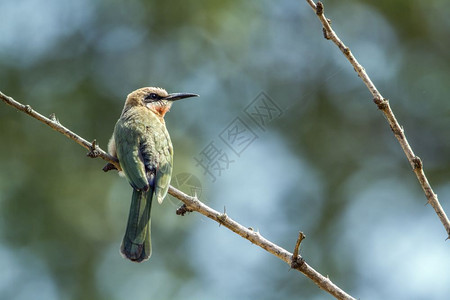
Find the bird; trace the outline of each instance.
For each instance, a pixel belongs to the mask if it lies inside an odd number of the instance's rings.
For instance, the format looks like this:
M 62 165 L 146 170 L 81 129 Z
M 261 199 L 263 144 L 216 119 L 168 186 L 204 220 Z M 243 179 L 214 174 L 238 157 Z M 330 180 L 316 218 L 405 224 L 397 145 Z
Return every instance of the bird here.
M 120 117 L 115 125 L 113 134 L 108 144 L 108 152 L 119 161 L 121 169 L 120 175 L 124 175 L 133 189 L 130 208 L 126 230 L 120 249 L 122 256 L 134 262 L 142 262 L 149 259 L 152 251 L 151 240 L 151 207 L 153 199 L 157 199 L 158 203 L 162 203 L 169 189 L 173 165 L 173 148 L 169 133 L 166 127 L 164 117 L 171 107 L 173 101 L 198 96 L 197 94 L 187 93 L 174 93 L 168 94 L 165 89 L 154 87 L 142 87 L 128 94 Z

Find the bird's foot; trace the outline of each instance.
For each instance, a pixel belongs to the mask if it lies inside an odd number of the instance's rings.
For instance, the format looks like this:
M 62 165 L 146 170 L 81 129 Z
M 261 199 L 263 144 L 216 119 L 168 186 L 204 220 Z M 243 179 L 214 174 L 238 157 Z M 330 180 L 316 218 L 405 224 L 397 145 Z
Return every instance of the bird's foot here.
M 106 172 L 113 170 L 117 170 L 117 168 L 111 163 L 107 163 L 103 168 L 102 170 L 105 172 Z

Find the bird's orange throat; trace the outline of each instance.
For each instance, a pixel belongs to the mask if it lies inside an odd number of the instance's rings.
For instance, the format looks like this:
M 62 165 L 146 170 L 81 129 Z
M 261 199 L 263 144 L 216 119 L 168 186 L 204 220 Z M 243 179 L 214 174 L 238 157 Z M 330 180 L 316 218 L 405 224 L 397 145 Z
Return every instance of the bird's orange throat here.
M 147 107 L 157 115 L 162 118 L 164 118 L 165 114 L 170 110 L 170 106 L 168 105 L 161 105 L 163 106 L 157 105 L 148 105 Z
M 163 118 L 167 112 L 170 111 L 170 106 L 164 106 L 160 107 L 157 107 L 157 111 L 159 115 L 160 114 Z

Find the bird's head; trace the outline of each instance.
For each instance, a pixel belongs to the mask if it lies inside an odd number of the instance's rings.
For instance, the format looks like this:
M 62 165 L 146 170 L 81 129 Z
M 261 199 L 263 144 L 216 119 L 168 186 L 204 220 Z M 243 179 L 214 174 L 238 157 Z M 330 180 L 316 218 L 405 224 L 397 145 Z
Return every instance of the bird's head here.
M 146 87 L 135 90 L 127 96 L 124 110 L 128 109 L 132 107 L 139 106 L 146 107 L 159 116 L 162 117 L 170 110 L 173 101 L 191 97 L 197 97 L 197 94 L 185 93 L 176 93 L 168 94 L 165 89 L 154 87 Z

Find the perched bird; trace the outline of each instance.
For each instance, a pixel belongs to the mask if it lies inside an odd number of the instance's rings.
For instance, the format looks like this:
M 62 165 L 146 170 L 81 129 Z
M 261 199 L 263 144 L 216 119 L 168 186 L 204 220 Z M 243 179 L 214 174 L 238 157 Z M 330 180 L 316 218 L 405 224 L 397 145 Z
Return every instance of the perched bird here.
M 173 149 L 170 137 L 165 125 L 164 116 L 169 110 L 173 101 L 186 98 L 199 96 L 191 93 L 180 93 L 168 94 L 163 88 L 145 87 L 134 91 L 128 95 L 121 115 L 115 126 L 113 134 L 108 145 L 109 153 L 118 159 L 123 172 L 133 189 L 130 209 L 126 231 L 121 247 L 121 252 L 124 257 L 135 262 L 141 262 L 148 259 L 151 254 L 151 239 L 150 234 L 151 222 L 150 217 L 152 200 L 156 198 L 160 204 L 166 195 L 170 184 L 173 161 Z

